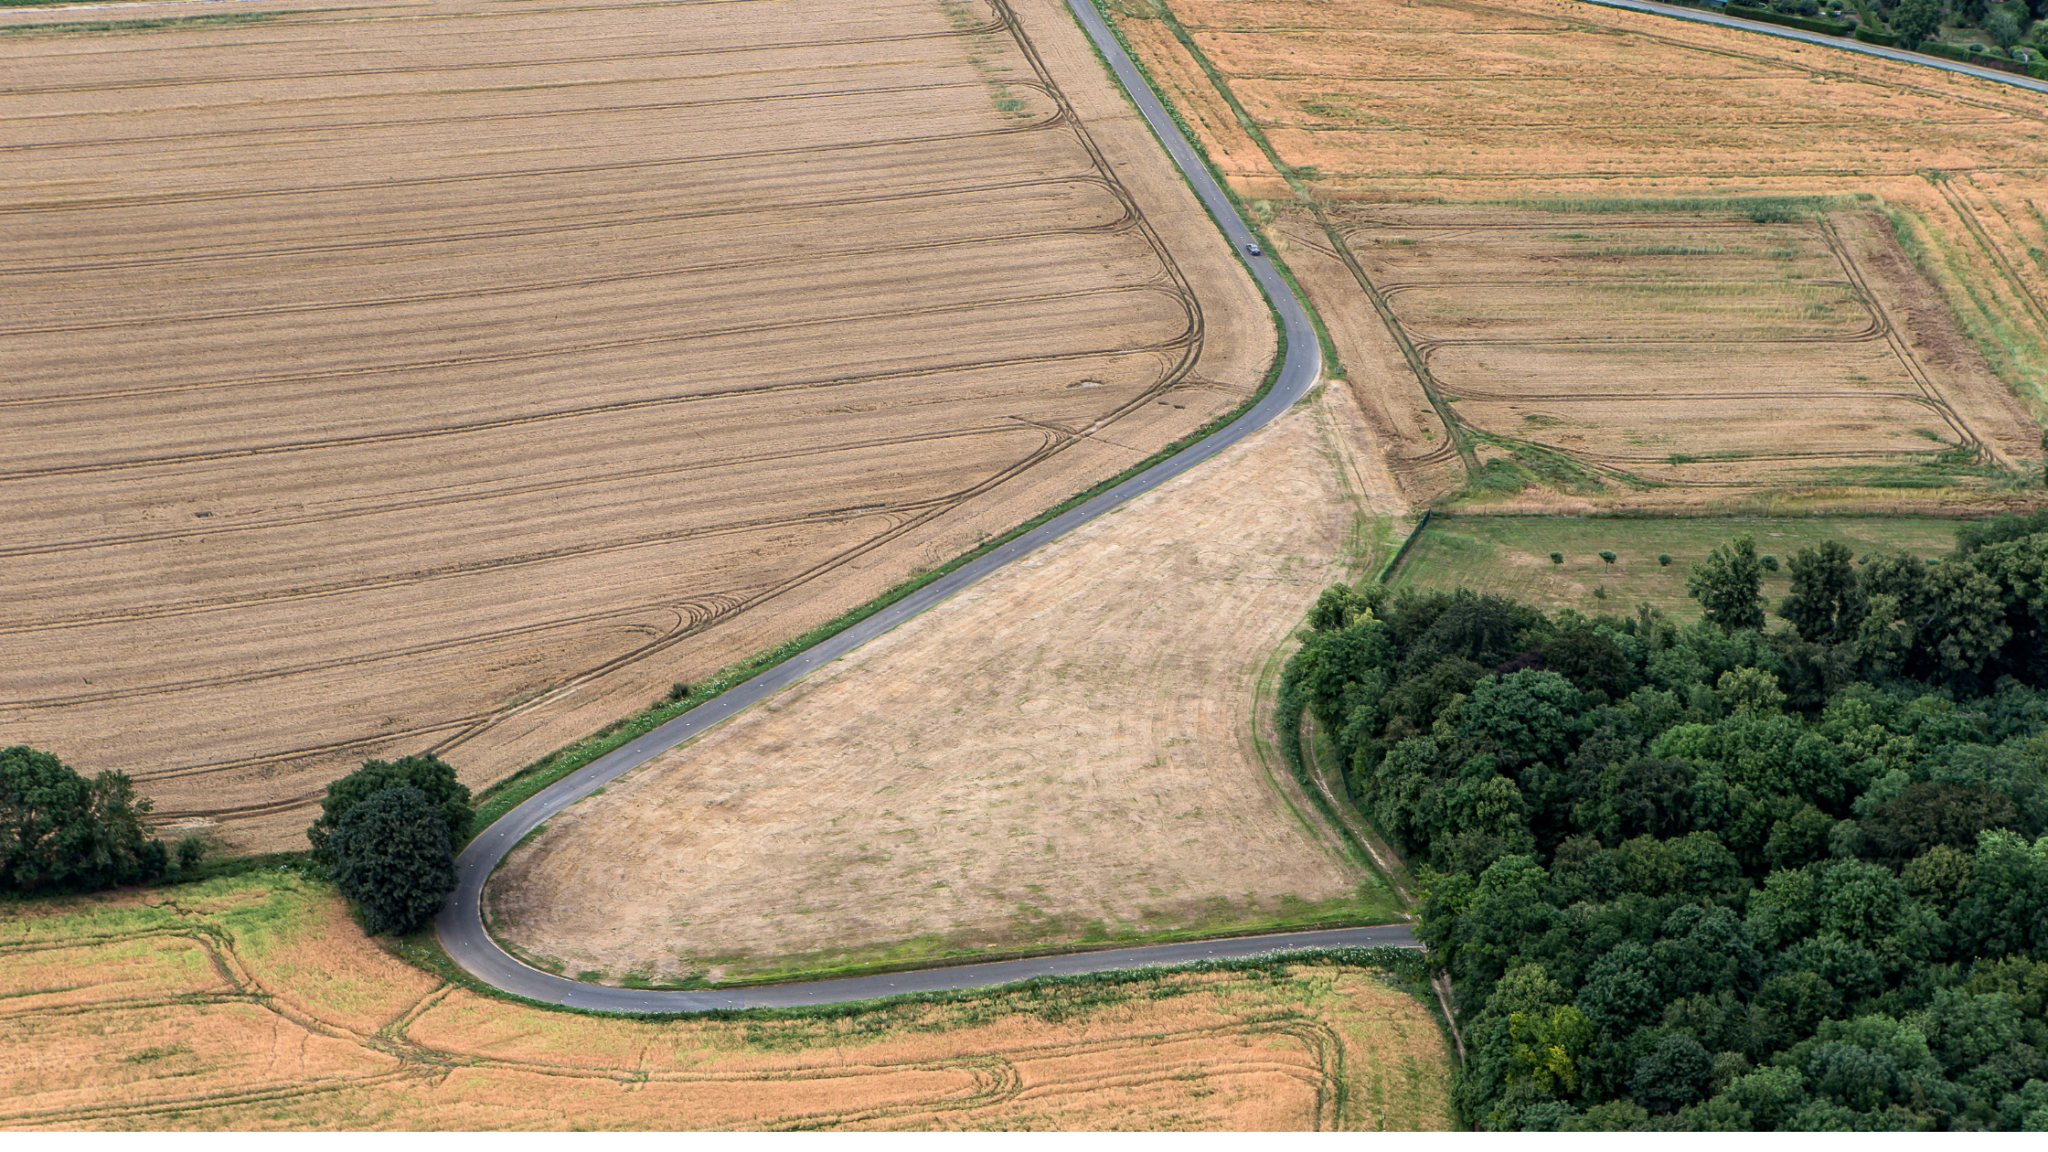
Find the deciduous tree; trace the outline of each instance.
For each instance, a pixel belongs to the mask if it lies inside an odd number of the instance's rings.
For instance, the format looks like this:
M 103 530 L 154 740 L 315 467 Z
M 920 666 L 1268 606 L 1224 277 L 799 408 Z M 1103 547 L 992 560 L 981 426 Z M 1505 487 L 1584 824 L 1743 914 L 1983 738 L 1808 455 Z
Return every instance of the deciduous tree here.
M 1900 46 L 1910 49 L 1918 47 L 1921 42 L 1938 30 L 1945 6 L 1942 0 L 1902 0 L 1892 11 L 1889 22 Z
M 1707 619 L 1727 630 L 1761 629 L 1765 622 L 1761 595 L 1762 567 L 1756 553 L 1753 538 L 1745 534 L 1726 545 L 1716 547 L 1705 560 L 1693 566 L 1687 578 L 1687 592 L 1700 604 Z
M 90 781 L 50 754 L 23 745 L 0 750 L 0 891 L 89 891 L 160 875 L 170 859 L 164 843 L 149 836 L 144 821 L 152 802 L 136 796 L 127 776 L 108 770 Z
M 322 814 L 306 831 L 316 860 L 326 864 L 332 860 L 326 843 L 348 810 L 378 792 L 395 787 L 412 787 L 440 809 L 452 842 L 461 843 L 469 833 L 474 814 L 469 789 L 459 782 L 452 767 L 434 755 L 417 755 L 390 762 L 370 759 L 354 772 L 330 783 L 322 803 Z
M 336 887 L 360 906 L 365 929 L 373 934 L 400 934 L 414 930 L 436 914 L 457 882 L 444 807 L 413 786 L 386 788 L 351 806 L 338 821 L 328 843 Z
M 1802 638 L 1821 643 L 1840 643 L 1853 635 L 1861 615 L 1861 600 L 1851 549 L 1837 541 L 1827 541 L 1817 548 L 1801 548 L 1789 561 L 1791 592 L 1780 602 L 1779 615 L 1791 623 Z

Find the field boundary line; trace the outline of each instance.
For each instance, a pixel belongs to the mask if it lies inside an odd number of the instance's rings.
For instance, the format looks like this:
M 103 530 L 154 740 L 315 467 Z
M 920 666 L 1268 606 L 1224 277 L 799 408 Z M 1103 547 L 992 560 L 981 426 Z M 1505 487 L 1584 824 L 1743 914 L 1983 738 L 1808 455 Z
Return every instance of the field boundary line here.
M 1375 582 L 1383 585 L 1387 583 L 1401 563 L 1409 554 L 1412 547 L 1432 520 L 1438 513 L 1432 509 L 1425 509 L 1416 523 L 1395 553 L 1381 569 Z

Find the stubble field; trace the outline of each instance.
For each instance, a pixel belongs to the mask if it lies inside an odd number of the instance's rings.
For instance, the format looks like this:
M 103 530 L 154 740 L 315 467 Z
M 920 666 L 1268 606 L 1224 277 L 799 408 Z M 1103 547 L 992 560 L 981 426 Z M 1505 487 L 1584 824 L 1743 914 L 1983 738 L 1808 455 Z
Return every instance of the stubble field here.
M 2039 96 L 2009 86 L 1752 34 L 1557 0 L 1486 3 L 1374 0 L 1117 0 L 1118 25 L 1244 196 L 1262 198 L 1272 232 L 1329 325 L 1347 371 L 1411 498 L 1430 501 L 1470 484 L 1469 497 L 1536 508 L 1753 506 L 1760 493 L 1788 493 L 1814 507 L 1915 503 L 1994 507 L 2017 499 L 2012 479 L 2039 468 L 2037 415 L 2048 410 L 2048 290 L 2047 145 Z
M 813 627 L 1134 461 L 1244 399 L 1270 363 L 1272 328 L 1259 298 L 1056 3 L 894 0 L 851 7 L 812 0 L 590 5 L 442 3 L 253 12 L 226 5 L 77 14 L 9 9 L 0 21 L 0 229 L 1 457 L 1 742 L 44 746 L 86 771 L 127 770 L 171 821 L 213 822 L 236 849 L 293 848 L 325 783 L 364 758 L 438 750 L 476 787 L 720 667 Z
M 1339 965 L 1277 965 L 1242 971 L 1155 973 L 1131 980 L 1078 981 L 820 1014 L 660 1021 L 594 1017 L 511 1004 L 444 983 L 366 940 L 327 887 L 278 872 L 121 897 L 0 910 L 0 1128 L 17 1129 L 277 1130 L 858 1129 L 1442 1130 L 1449 1125 L 1447 1045 L 1427 1006 L 1371 970 Z
M 688 745 L 661 756 L 556 817 L 508 858 L 486 890 L 487 919 L 500 939 L 539 965 L 602 982 L 758 979 L 788 973 L 1322 922 L 1388 921 L 1400 913 L 1391 892 L 1299 789 L 1271 742 L 1271 695 L 1289 637 L 1322 587 L 1371 569 L 1399 506 L 1347 391 L 1326 390 L 1204 466 L 1016 563 Z

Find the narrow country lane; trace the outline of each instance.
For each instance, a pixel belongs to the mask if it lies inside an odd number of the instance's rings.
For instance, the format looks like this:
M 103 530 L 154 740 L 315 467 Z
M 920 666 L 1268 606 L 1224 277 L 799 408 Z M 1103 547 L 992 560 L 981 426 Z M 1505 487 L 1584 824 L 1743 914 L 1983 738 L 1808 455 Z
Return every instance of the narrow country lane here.
M 1268 935 L 1067 954 L 1015 961 L 960 965 L 864 977 L 716 991 L 639 990 L 580 983 L 524 965 L 499 946 L 482 924 L 481 905 L 485 882 L 511 849 L 539 825 L 600 787 L 927 610 L 978 580 L 1217 455 L 1290 408 L 1318 381 L 1322 370 L 1320 347 L 1305 307 L 1266 258 L 1247 256 L 1245 263 L 1282 321 L 1285 353 L 1278 379 L 1259 402 L 1230 424 L 1192 446 L 960 568 L 870 617 L 590 763 L 532 797 L 479 834 L 457 858 L 458 886 L 435 922 L 439 939 L 451 958 L 477 979 L 527 999 L 595 1010 L 657 1013 L 846 1002 L 898 994 L 989 986 L 1042 976 L 1245 956 L 1272 950 L 1386 945 L 1417 946 L 1407 925 Z M 1088 0 L 1067 2 L 1228 242 L 1242 254 L 1256 240 L 1224 192 Z

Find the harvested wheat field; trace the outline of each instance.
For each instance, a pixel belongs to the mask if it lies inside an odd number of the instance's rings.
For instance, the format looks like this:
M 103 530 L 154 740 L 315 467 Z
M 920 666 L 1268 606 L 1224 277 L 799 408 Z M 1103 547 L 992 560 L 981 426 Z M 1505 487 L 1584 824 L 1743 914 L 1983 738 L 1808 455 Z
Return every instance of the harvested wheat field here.
M 9 1129 L 963 1129 L 1443 1129 L 1448 1126 L 1449 1052 L 1430 1008 L 1378 971 L 1333 963 L 1052 982 L 1004 991 L 822 1013 L 656 1021 L 585 1016 L 490 999 L 426 974 L 364 937 L 329 888 L 283 871 L 125 896 L 0 908 L 0 1126 Z
M 366 757 L 437 750 L 478 786 L 726 664 L 807 630 L 1143 457 L 1250 395 L 1273 355 L 1272 324 L 1248 279 L 1054 0 L 779 0 L 601 5 L 463 0 L 300 9 L 204 5 L 76 13 L 9 9 L 1 16 L 0 319 L 0 500 L 6 595 L 0 599 L 0 743 L 34 743 L 87 770 L 125 769 L 169 820 L 214 821 L 237 848 L 293 848 L 324 783 Z
M 1293 231 L 1309 279 L 1348 320 L 1354 377 L 1417 381 L 1405 413 L 1429 433 L 1404 445 L 1407 473 L 1419 481 L 1434 465 L 1460 462 L 1437 411 L 1454 421 L 1478 490 L 1515 492 L 1530 481 L 1587 500 L 1699 499 L 1702 492 L 1837 486 L 1908 489 L 1993 484 L 2022 470 L 2039 430 L 1950 321 L 1879 216 L 1854 212 L 1774 222 L 1640 213 L 1612 215 L 1417 206 L 1350 209 L 1322 237 Z M 1392 316 L 1382 322 L 1368 293 L 1377 293 Z
M 542 966 L 593 981 L 722 979 L 1287 924 L 1393 919 L 1397 908 L 1386 886 L 1326 825 L 1269 744 L 1270 693 L 1291 634 L 1320 589 L 1370 562 L 1392 524 L 1384 472 L 1358 449 L 1367 434 L 1346 391 L 1323 392 L 1209 463 L 1014 564 L 690 744 L 660 757 L 561 814 L 506 860 L 485 894 L 498 939 Z
M 1117 24 L 1243 195 L 1264 198 L 1271 233 L 1318 306 L 1407 494 L 1544 508 L 1751 506 L 1766 492 L 1808 504 L 1993 506 L 2019 499 L 2015 478 L 2039 471 L 2039 417 L 2048 411 L 2048 217 L 2048 118 L 2038 94 L 1988 81 L 1755 34 L 1560 0 L 1471 3 L 1449 0 L 1117 0 Z

